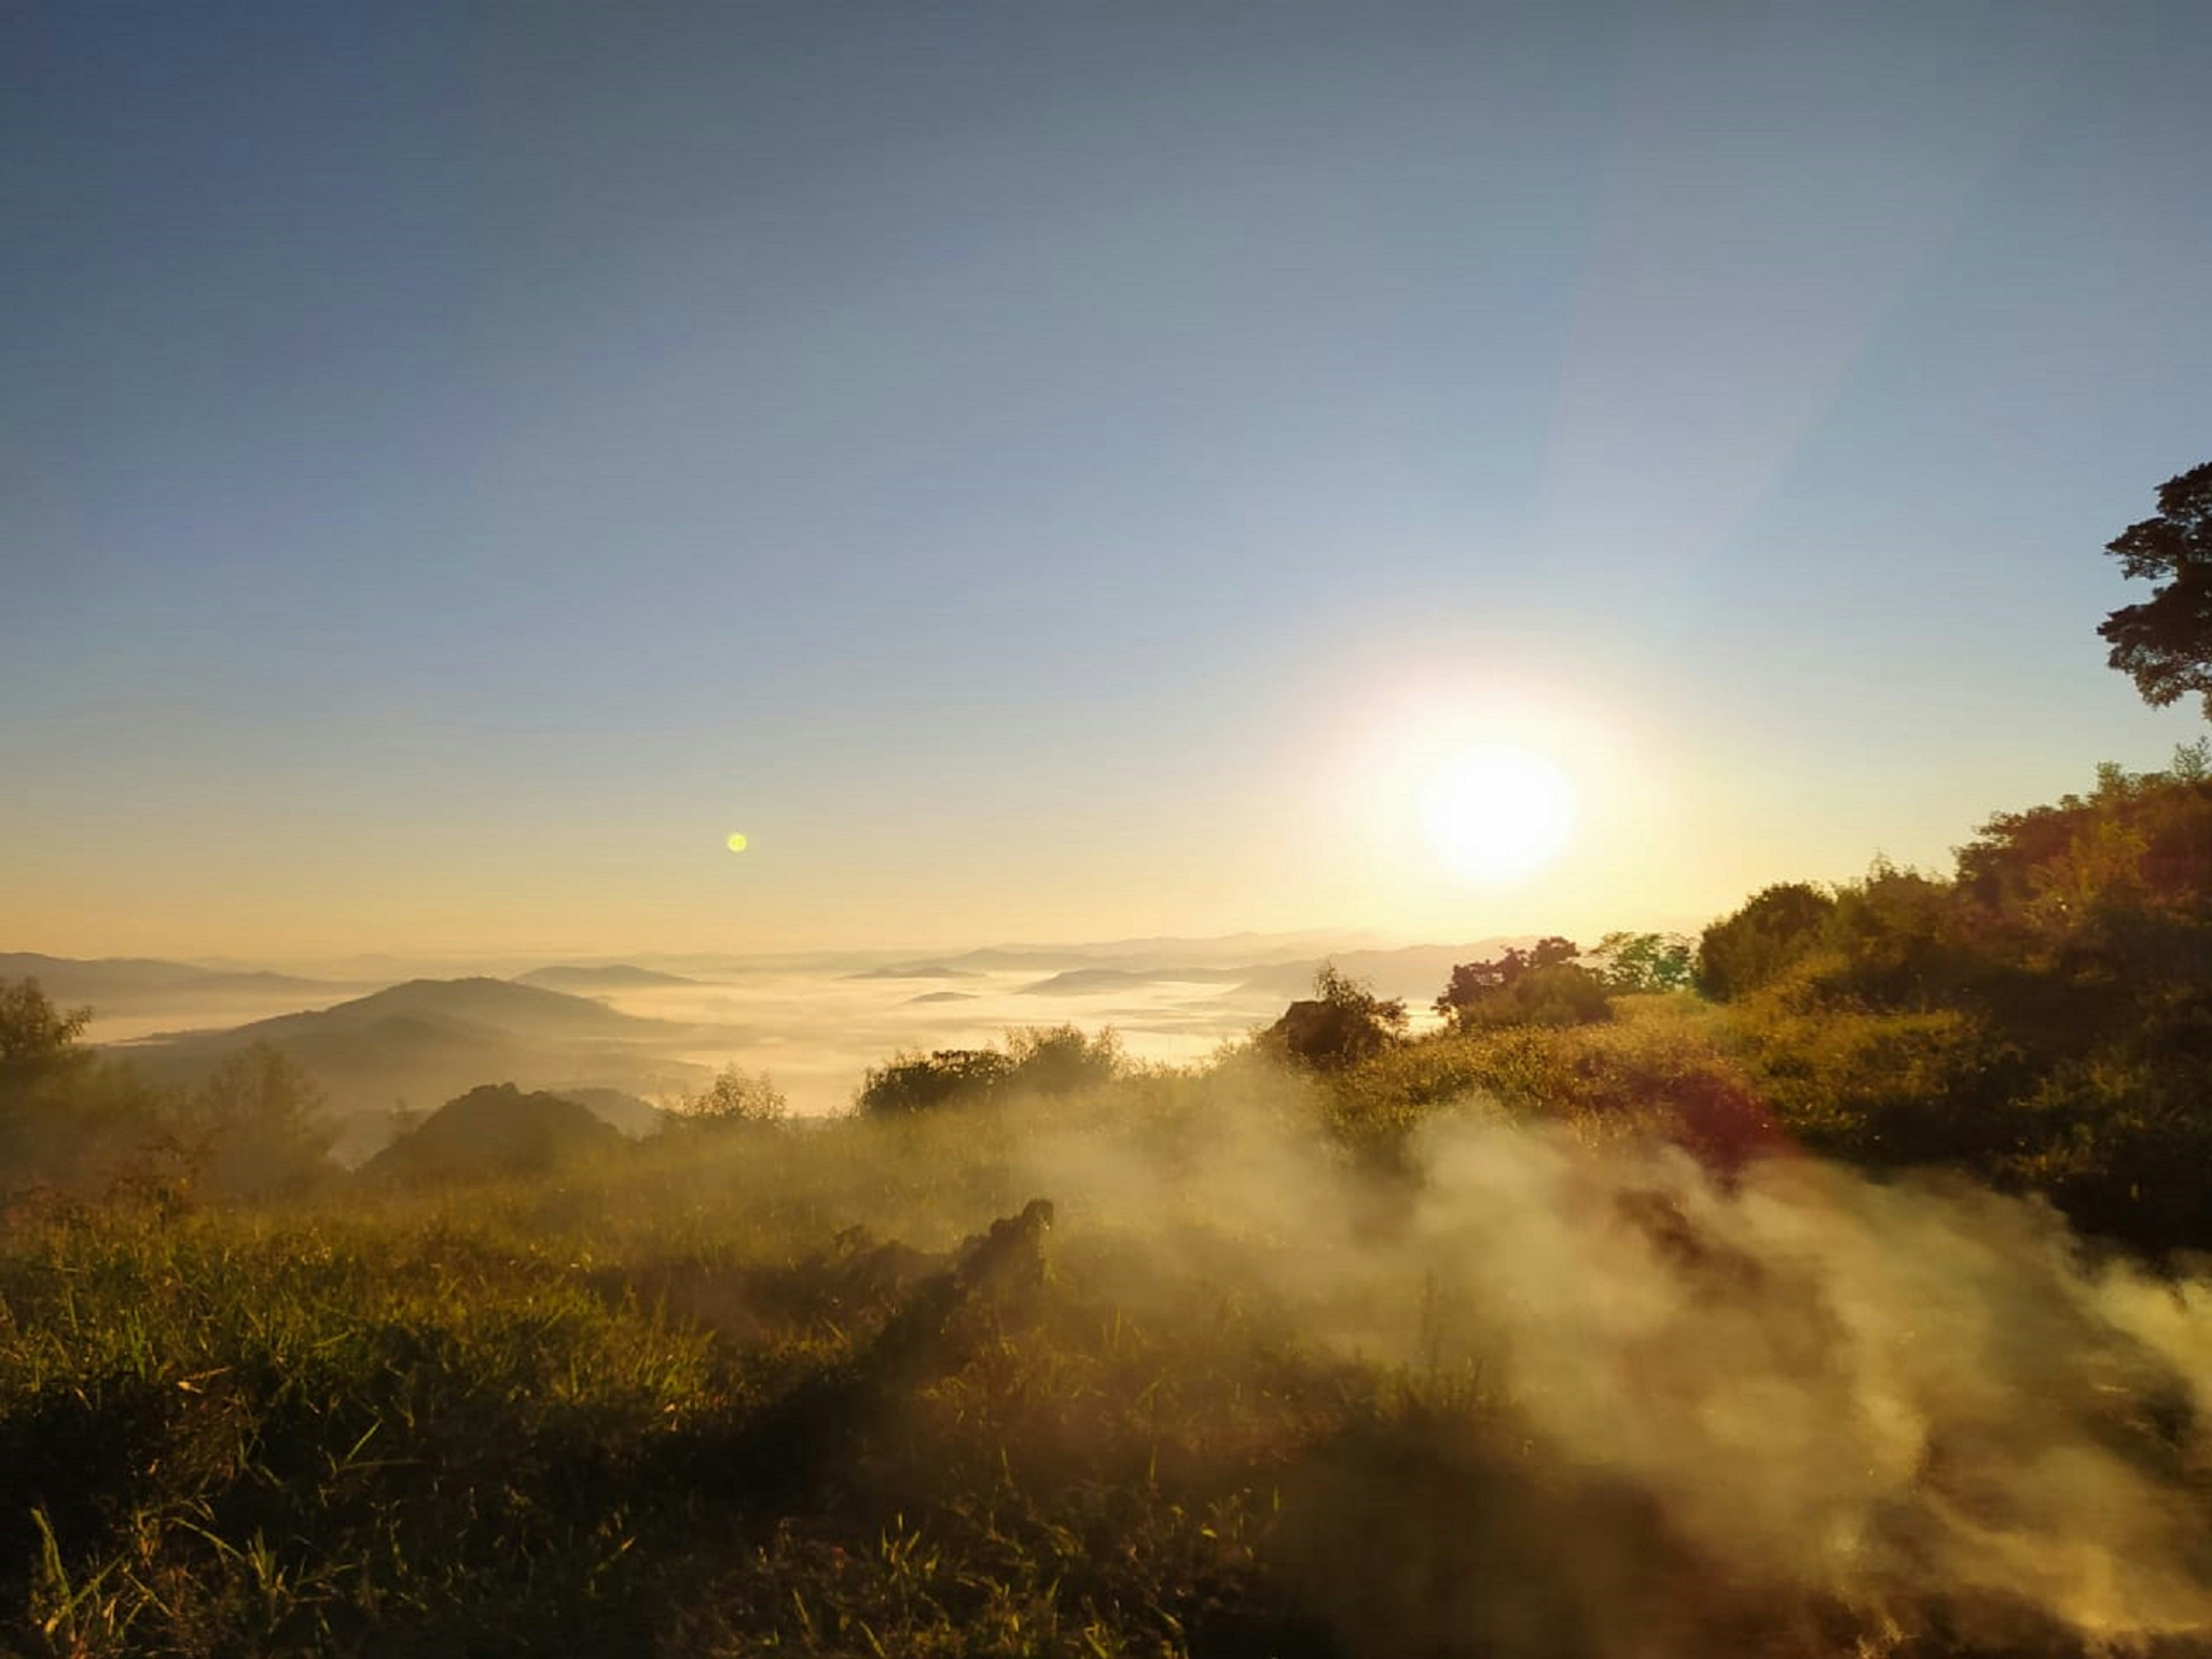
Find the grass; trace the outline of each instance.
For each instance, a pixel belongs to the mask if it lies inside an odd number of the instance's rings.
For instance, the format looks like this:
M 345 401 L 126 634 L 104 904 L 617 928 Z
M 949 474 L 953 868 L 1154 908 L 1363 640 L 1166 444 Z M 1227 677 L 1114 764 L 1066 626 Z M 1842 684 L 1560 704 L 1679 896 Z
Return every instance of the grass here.
M 811 1425 L 835 1443 L 801 1487 L 765 1482 L 744 1453 L 767 1413 L 809 1381 L 854 1365 L 938 1261 L 854 1229 L 854 1217 L 890 1218 L 939 1251 L 963 1214 L 988 1223 L 1011 1180 L 982 1125 L 952 1159 L 941 1129 L 872 1132 L 865 1158 L 839 1133 L 732 1137 L 586 1178 L 338 1210 L 184 1214 L 60 1206 L 14 1221 L 0 1248 L 0 1485 L 15 1498 L 0 1520 L 9 1650 L 27 1654 L 846 1652 L 1029 1654 L 1187 1652 L 1205 1631 L 1285 1619 L 1258 1564 L 1286 1453 L 1340 1405 L 1345 1377 L 1225 1310 L 1198 1329 L 1151 1325 L 1088 1286 L 1073 1261 L 1032 1294 L 977 1297 L 853 1420 Z
M 1407 1135 L 1477 1091 L 1508 1115 L 1568 1116 L 1595 1142 L 1663 1117 L 1693 1139 L 1698 1101 L 1733 1098 L 1738 1079 L 1707 1013 L 1662 1000 L 1606 1028 L 1504 1031 L 1407 1048 L 1329 1086 L 1237 1063 L 977 1113 L 680 1135 L 558 1178 L 260 1210 L 52 1201 L 15 1212 L 0 1233 L 0 1650 L 11 1655 L 742 1655 L 1353 1656 L 2088 1653 L 2061 1627 L 2015 1610 L 2002 1646 L 1974 1633 L 1973 1607 L 1860 1601 L 1720 1560 L 1688 1540 L 1650 1494 L 1542 1443 L 1435 1282 L 1330 1279 L 1332 1257 L 1404 1226 L 1418 1181 L 1364 1154 L 1379 1121 Z M 1041 1273 L 954 1279 L 963 1241 L 1042 1195 L 1059 1207 Z

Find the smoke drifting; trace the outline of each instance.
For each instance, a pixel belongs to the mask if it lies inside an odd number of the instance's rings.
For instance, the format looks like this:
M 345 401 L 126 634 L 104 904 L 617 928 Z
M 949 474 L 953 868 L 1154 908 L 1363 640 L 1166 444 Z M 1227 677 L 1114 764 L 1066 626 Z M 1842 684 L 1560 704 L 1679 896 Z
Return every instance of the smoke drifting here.
M 1360 1633 L 1361 1650 L 1688 1655 L 1724 1639 L 1756 1652 L 2129 1651 L 2212 1631 L 2212 1516 L 2206 1502 L 2205 1390 L 2212 1386 L 2212 1289 L 2090 1255 L 2048 1207 L 1943 1179 L 1878 1182 L 1808 1157 L 1772 1156 L 1723 1181 L 1664 1141 L 1514 1125 L 1478 1109 L 1438 1120 L 1414 1144 L 1411 1173 L 1378 1198 L 1375 1179 L 1334 1161 L 1283 1100 L 1218 1077 L 1202 1110 L 1109 1131 L 1070 1127 L 1013 1144 L 1024 1181 L 1062 1198 L 1066 1259 L 1154 1317 L 1199 1319 L 1226 1297 L 1269 1309 L 1285 1331 L 1348 1360 L 1395 1368 L 1425 1410 L 1370 1446 L 1334 1448 L 1294 1474 L 1337 1518 L 1290 1562 L 1335 1632 Z

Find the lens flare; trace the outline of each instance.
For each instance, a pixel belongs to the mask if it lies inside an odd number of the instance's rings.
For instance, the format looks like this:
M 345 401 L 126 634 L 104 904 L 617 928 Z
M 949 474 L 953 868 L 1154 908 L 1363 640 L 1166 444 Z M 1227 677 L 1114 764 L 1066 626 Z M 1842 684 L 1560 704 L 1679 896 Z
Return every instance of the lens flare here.
M 1564 771 L 1542 755 L 1508 744 L 1480 744 L 1458 754 L 1431 777 L 1421 797 L 1421 823 L 1431 848 L 1446 867 L 1465 880 L 1486 884 L 1507 884 L 1522 879 L 1559 855 L 1572 831 L 1576 816 L 1575 793 Z

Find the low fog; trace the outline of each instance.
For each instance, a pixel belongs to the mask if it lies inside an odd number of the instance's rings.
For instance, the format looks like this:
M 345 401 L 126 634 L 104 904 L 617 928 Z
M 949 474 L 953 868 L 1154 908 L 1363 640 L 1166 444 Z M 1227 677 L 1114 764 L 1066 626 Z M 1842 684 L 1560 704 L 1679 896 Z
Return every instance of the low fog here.
M 477 961 L 385 964 L 374 979 L 362 963 L 338 963 L 307 975 L 221 974 L 172 965 L 174 974 L 117 975 L 114 964 L 21 958 L 59 1001 L 92 1006 L 88 1041 L 118 1046 L 157 1070 L 169 1061 L 169 1039 L 197 1036 L 196 1051 L 227 1030 L 298 1052 L 297 1032 L 241 1029 L 305 1012 L 338 1009 L 395 984 L 495 976 L 651 1022 L 580 1055 L 560 1046 L 558 1005 L 544 1001 L 521 1049 L 494 1048 L 483 1007 L 427 998 L 410 1013 L 448 1014 L 475 1030 L 482 1056 L 475 1069 L 457 1048 L 439 1066 L 416 1066 L 406 1051 L 410 1032 L 357 1033 L 343 1054 L 301 1052 L 341 1115 L 383 1114 L 400 1097 L 422 1110 L 493 1075 L 528 1087 L 617 1089 L 655 1103 L 675 1103 L 726 1066 L 770 1075 L 798 1114 L 824 1116 L 848 1109 L 866 1072 L 897 1051 L 988 1046 L 1014 1027 L 1073 1023 L 1091 1030 L 1111 1026 L 1127 1055 L 1144 1063 L 1188 1064 L 1273 1019 L 1311 977 L 1312 959 L 1243 957 L 1234 946 L 1162 940 L 1140 955 L 1112 946 L 976 952 L 948 960 L 839 956 L 793 963 L 733 958 L 682 962 L 682 973 L 619 963 L 600 969 Z M 1428 1006 L 1454 957 L 1487 948 L 1475 945 L 1348 953 L 1413 1002 L 1413 1030 L 1433 1024 Z M 349 1138 L 349 1157 L 375 1144 L 365 1131 Z

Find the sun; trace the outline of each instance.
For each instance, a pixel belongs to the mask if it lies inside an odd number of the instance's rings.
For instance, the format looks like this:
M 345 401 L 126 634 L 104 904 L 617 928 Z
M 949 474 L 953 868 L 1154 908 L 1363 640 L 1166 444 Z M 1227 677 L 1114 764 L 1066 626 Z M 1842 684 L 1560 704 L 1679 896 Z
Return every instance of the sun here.
M 1519 881 L 1552 860 L 1563 850 L 1574 828 L 1577 809 L 1574 789 L 1564 772 L 1547 757 L 1510 744 L 1486 743 L 1460 752 L 1432 775 L 1422 793 L 1420 806 L 1423 831 L 1437 858 L 1459 878 L 1484 884 L 1502 885 Z

